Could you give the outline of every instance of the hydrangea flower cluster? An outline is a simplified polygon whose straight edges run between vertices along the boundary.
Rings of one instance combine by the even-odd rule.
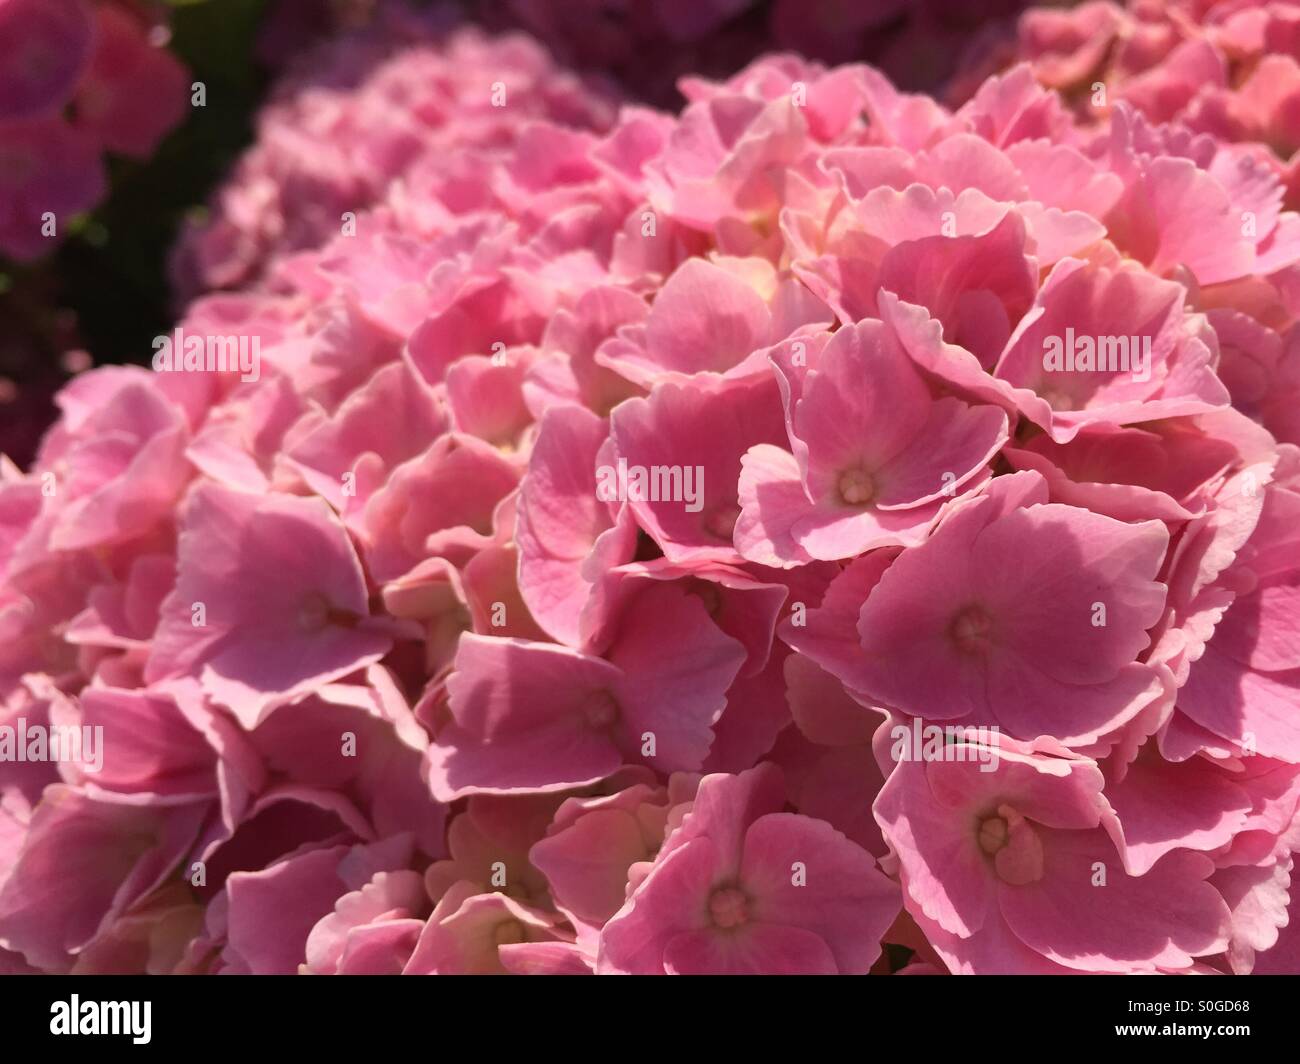
[[[1246,147],[1149,120],[1121,101],[1102,125],[1082,124],[1026,64],[988,80],[960,110],[900,92],[874,68],[765,57],[723,83],[687,78],[680,115],[627,105],[609,123],[571,124],[546,108],[572,84],[533,65],[515,82],[505,52],[474,37],[447,46],[449,91],[385,72],[390,124],[436,146],[415,163],[386,136],[323,148],[326,185],[347,190],[324,242],[278,245],[287,200],[266,171],[267,258],[255,285],[196,299],[148,369],[105,367],[74,379],[34,467],[0,471],[0,744],[78,756],[0,757],[0,964],[12,970],[274,973],[1244,973],[1300,970],[1291,865],[1300,840],[1300,428],[1295,412],[1300,217],[1281,208],[1282,182]]]
[[[151,156],[162,138],[180,122],[189,101],[190,83],[186,68],[161,44],[154,27],[145,24],[129,5],[109,0],[0,0],[0,144],[0,254],[18,260],[35,259],[48,251],[74,216],[95,207],[108,191],[103,156],[105,152],[141,159]]]
[[[257,118],[258,138],[204,212],[189,223],[172,258],[175,286],[181,297],[258,281],[272,259],[298,250],[317,248],[339,231],[342,213],[357,213],[382,203],[403,184],[416,196],[459,213],[499,206],[486,177],[528,119],[548,120],[566,128],[604,131],[612,124],[616,110],[612,86],[597,85],[555,67],[545,51],[523,34],[490,39],[469,29],[446,38],[438,16],[385,4],[361,28],[327,39],[296,59]],[[503,98],[513,101],[507,108],[492,103]],[[484,72],[495,72],[485,88]]]
[[[1289,0],[1269,0],[1265,3],[1130,0],[1126,7],[1104,0],[1094,0],[1069,9],[1030,9],[1020,19],[1015,47],[1016,57],[1030,62],[1038,80],[1068,96],[1083,121],[1102,119],[1121,101],[1158,123],[1176,121],[1192,133],[1205,133],[1220,141],[1250,143],[1258,161],[1269,166],[1281,179],[1288,209],[1300,205],[1300,108],[1300,6]]]

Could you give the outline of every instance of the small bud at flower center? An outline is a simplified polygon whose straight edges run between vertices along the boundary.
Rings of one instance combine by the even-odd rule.
[[[991,623],[986,613],[978,607],[970,607],[956,617],[949,629],[950,635],[957,647],[963,651],[972,652],[983,649],[988,646]]]
[[[748,919],[747,909],[748,899],[742,891],[733,887],[726,887],[714,891],[709,900],[709,909],[714,925],[720,928],[732,928],[746,923]]]
[[[1006,845],[1009,835],[1009,828],[1006,820],[999,816],[993,816],[987,818],[980,823],[978,834],[978,842],[984,853],[992,855],[999,851]]]
[[[875,485],[873,479],[869,473],[862,469],[853,469],[845,472],[840,476],[838,486],[841,497],[846,504],[857,506],[865,505],[871,502],[875,495]]]
[[[605,728],[613,724],[619,717],[619,705],[613,695],[606,691],[598,691],[590,695],[583,707],[583,715],[590,726],[594,728]]]

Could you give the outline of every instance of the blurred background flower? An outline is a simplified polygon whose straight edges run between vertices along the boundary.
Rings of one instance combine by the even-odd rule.
[[[164,329],[172,310],[164,271],[166,256],[183,213],[201,199],[250,139],[251,118],[268,78],[251,57],[266,5],[260,0],[160,4],[112,0],[0,0],[0,53],[6,57],[0,84],[0,443],[0,449],[21,465],[31,458],[39,434],[55,415],[49,398],[69,372],[90,366],[89,350],[101,362],[144,361],[151,337]],[[193,83],[203,82],[207,107],[191,106]]]

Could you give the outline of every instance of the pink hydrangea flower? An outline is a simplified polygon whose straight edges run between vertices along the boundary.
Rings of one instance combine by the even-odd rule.
[[[786,396],[786,420],[792,453],[765,443],[747,451],[740,482],[742,509],[736,537],[747,560],[770,565],[849,558],[878,547],[919,543],[945,503],[976,480],[1007,438],[1007,415],[995,406],[971,407],[952,397],[934,399],[918,369],[884,323],[873,321],[839,330],[810,361],[806,341],[793,341],[776,361]]]
[[[1195,956],[1217,953],[1225,947],[1229,913],[1223,899],[1206,881],[1214,866],[1205,856],[1178,849],[1138,877],[1125,872],[1112,835],[1115,817],[1102,793],[1103,777],[1096,764],[1044,739],[1030,745],[994,737],[974,740],[997,745],[998,767],[990,773],[977,757],[929,762],[901,760],[891,773],[876,804],[876,814],[900,871],[907,905],[947,964],[956,971],[1059,973],[1063,967],[1084,971],[1136,972],[1187,967]]]
[[[274,704],[318,690],[321,685],[378,661],[391,644],[391,636],[371,620],[359,561],[338,520],[320,501],[271,494],[261,497],[211,486],[199,488],[190,498],[180,532],[177,584],[162,606],[158,629],[145,673],[150,683],[173,676],[198,675],[207,694],[233,710],[246,728],[254,727]],[[259,651],[268,640],[279,646],[274,668]]]
[[[865,974],[878,956],[880,939],[897,912],[896,888],[879,871],[872,856],[821,821],[782,812],[781,775],[774,767],[760,767],[736,777],[705,776],[689,810],[624,905],[601,932],[597,971],[648,974]]]
[[[1154,579],[1167,544],[1167,532],[1158,521],[1130,525],[1084,510],[1048,503],[1044,483],[1029,473],[994,479],[987,492],[954,509],[925,542],[902,553],[877,574],[863,602],[827,604],[812,615],[805,634],[789,630],[795,645],[874,703],[931,720],[959,720],[995,724],[1016,736],[1032,738],[1044,728],[1043,707],[1052,706],[1051,734],[1082,745],[1114,731],[1162,693],[1156,670],[1135,660],[1150,642],[1146,633],[1161,617],[1166,592]],[[847,654],[840,642],[856,644]]]

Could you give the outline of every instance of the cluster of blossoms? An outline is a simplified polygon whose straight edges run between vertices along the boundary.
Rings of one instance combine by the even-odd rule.
[[[11,970],[275,973],[1244,973],[1300,970],[1300,929],[1289,881],[1300,834],[1300,371],[1300,218],[1282,209],[1282,182],[1248,147],[1151,121],[1119,102],[1102,124],[1083,123],[1023,65],[990,79],[956,112],[898,90],[875,69],[765,57],[723,83],[687,78],[680,115],[626,106],[606,124],[562,122],[549,108],[573,86],[528,58],[519,93],[496,45],[459,37],[444,45],[447,69],[434,98],[385,65],[387,119],[368,150],[322,145],[342,188],[358,188],[321,244],[276,251],[290,204],[267,183],[268,252],[253,285],[196,299],[156,369],[102,368],[75,378],[32,469],[0,468],[0,961]],[[436,146],[421,156],[389,148],[393,126]],[[16,757],[39,748],[80,740],[79,757]]]
[[[720,37],[724,27],[756,6],[752,0],[656,0],[627,11],[619,0],[536,0],[490,5],[478,14],[490,25],[519,25],[582,68],[614,73],[613,82],[561,73],[529,35],[487,37],[468,31],[447,38],[445,10],[415,11],[402,3],[371,0],[280,0],[263,32],[263,50],[269,62],[293,53],[293,42],[331,27],[349,27],[296,56],[257,121],[258,140],[201,215],[189,223],[172,260],[175,287],[182,297],[252,284],[272,260],[287,252],[318,247],[338,231],[340,213],[374,206],[400,181],[459,212],[497,205],[485,176],[526,117],[547,119],[570,128],[604,133],[614,120],[618,98],[657,99],[676,81],[673,69],[644,61],[645,54],[671,55],[683,73],[697,63],[733,70],[772,42],[804,53],[854,56],[866,50],[899,68],[935,69],[937,54],[956,54],[952,39],[964,31],[958,6],[936,0],[912,8],[897,2],[852,7],[822,0],[777,3],[757,24]],[[482,87],[483,70],[507,72],[501,88],[516,102],[504,111]],[[890,29],[889,46],[874,47],[862,36]],[[719,55],[701,56],[695,48],[705,43]]]
[[[1039,82],[1063,92],[1082,121],[1104,121],[1115,104],[1124,102],[1157,124],[1175,121],[1190,132],[1208,134],[1219,141],[1250,143],[1257,159],[1281,178],[1287,208],[1300,205],[1300,8],[1294,0],[1130,0],[1126,8],[1106,0],[1095,0],[1067,9],[1031,9],[1020,18],[1016,42],[1006,49],[1014,58],[1029,62]]]
[[[500,201],[488,178],[527,121],[544,119],[569,129],[604,131],[616,117],[612,91],[556,69],[543,49],[524,35],[492,39],[468,30],[444,40],[438,17],[386,4],[359,30],[327,39],[297,58],[257,118],[258,138],[204,213],[186,227],[172,260],[175,287],[182,296],[245,285],[259,279],[272,260],[298,250],[318,248],[339,231],[342,214],[362,212],[400,194],[401,187],[420,202],[461,213],[498,207]]]
[[[141,159],[151,156],[162,138],[180,122],[189,102],[190,84],[186,70],[164,46],[166,28],[146,23],[129,3],[113,0],[0,0],[0,235],[0,255],[23,261],[44,255],[74,216],[95,207],[107,192],[107,180],[102,156],[105,152]]]

